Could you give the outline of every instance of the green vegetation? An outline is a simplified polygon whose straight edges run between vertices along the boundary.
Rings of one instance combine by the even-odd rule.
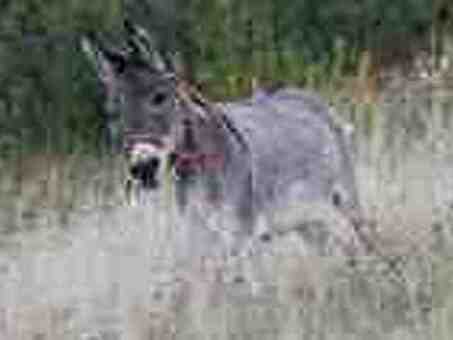
[[[77,40],[86,31],[99,31],[110,37],[118,36],[121,32],[123,17],[127,15],[153,32],[161,49],[180,51],[187,66],[187,74],[204,85],[208,95],[215,99],[236,98],[251,92],[253,82],[264,84],[280,81],[315,88],[332,98],[344,75],[356,75],[362,53],[366,50],[398,54],[401,49],[410,50],[429,46],[432,32],[445,33],[452,30],[450,15],[453,9],[446,1],[425,0],[402,0],[390,3],[378,0],[327,0],[320,2],[307,1],[269,0],[168,0],[164,1],[102,0],[88,2],[52,0],[4,0],[0,17],[0,77],[2,84],[0,91],[0,151],[25,145],[30,148],[50,145],[60,151],[69,151],[91,149],[98,144],[101,126],[100,111],[101,96],[92,70],[78,49]],[[433,31],[433,12],[436,19]]]

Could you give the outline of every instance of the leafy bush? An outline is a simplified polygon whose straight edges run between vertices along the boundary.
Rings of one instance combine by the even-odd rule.
[[[72,0],[16,0],[2,1],[0,19],[0,59],[0,77],[3,85],[0,91],[0,148],[9,145],[52,146],[69,152],[75,147],[96,146],[102,122],[99,113],[100,98],[92,71],[77,48],[77,40],[84,31],[101,31],[111,36],[119,35],[125,14],[154,33],[161,49],[181,51],[190,76],[205,84],[208,95],[215,99],[235,98],[247,94],[256,79],[261,83],[281,81],[318,88],[333,84],[347,73],[355,72],[361,52],[365,49],[390,50],[400,44],[401,39],[393,39],[398,36],[408,43],[426,38],[431,26],[432,6],[431,0],[403,0],[391,3],[375,0],[327,0],[320,2],[309,1],[271,0],[145,0],[108,0],[83,2]]]

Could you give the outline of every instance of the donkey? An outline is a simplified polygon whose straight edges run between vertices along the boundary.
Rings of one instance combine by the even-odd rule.
[[[142,28],[126,24],[128,36],[124,45],[116,48],[106,46],[94,37],[82,39],[82,48],[94,65],[105,92],[105,107],[109,121],[109,131],[118,131],[123,151],[128,161],[131,183],[149,192],[159,190],[167,170],[171,171],[181,211],[193,200],[200,200],[210,207],[232,211],[246,233],[252,233],[259,216],[264,216],[289,204],[323,202],[349,216],[354,216],[360,210],[348,135],[342,125],[336,122],[329,107],[315,94],[294,88],[285,88],[258,91],[250,98],[234,102],[222,103],[210,102],[181,76],[178,65],[172,58],[157,51],[148,33]],[[195,199],[194,192],[201,193]]]

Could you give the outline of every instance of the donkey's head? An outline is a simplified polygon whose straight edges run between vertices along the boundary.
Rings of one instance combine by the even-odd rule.
[[[177,159],[176,155],[182,155],[186,152],[202,152],[216,147],[206,140],[215,140],[212,124],[214,115],[210,114],[201,97],[196,98],[186,84],[178,79],[176,62],[170,58],[163,58],[154,47],[151,39],[144,29],[126,24],[128,35],[127,44],[120,48],[109,48],[92,38],[83,38],[82,48],[94,65],[105,91],[105,107],[108,131],[112,139],[118,139],[128,161],[130,175],[143,186],[151,189],[157,187],[166,165]]]

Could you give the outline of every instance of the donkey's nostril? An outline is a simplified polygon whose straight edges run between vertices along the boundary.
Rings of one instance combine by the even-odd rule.
[[[141,171],[140,170],[140,166],[141,168],[140,164],[137,164],[130,167],[130,172],[133,178],[138,178]]]
[[[129,170],[131,175],[134,179],[139,180],[144,187],[152,189],[158,187],[158,182],[156,178],[157,173],[160,165],[160,159],[156,157],[152,157],[151,159],[145,161],[141,161],[136,163],[131,166]]]
[[[150,162],[150,166],[153,170],[157,170],[158,166],[159,168],[160,163],[160,159],[156,157],[154,157],[150,159],[149,164]]]

